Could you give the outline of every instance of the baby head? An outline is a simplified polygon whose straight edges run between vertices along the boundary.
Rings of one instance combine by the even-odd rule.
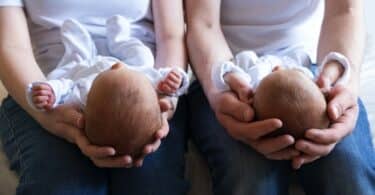
[[[134,157],[140,155],[144,146],[152,142],[154,137],[154,133],[162,127],[162,118],[158,98],[155,90],[150,81],[141,73],[129,69],[119,63],[114,65],[110,69],[99,74],[94,81],[87,98],[87,103],[85,109],[85,128],[86,134],[91,143],[101,146],[113,146],[117,155],[130,155]]]
[[[328,127],[329,121],[326,110],[327,106],[325,98],[320,90],[313,81],[302,72],[296,69],[289,69],[287,70],[276,70],[262,80],[258,87],[254,96],[254,100],[253,104],[256,116],[258,120],[262,120],[272,118],[279,118],[283,123],[283,127],[275,132],[276,135],[285,134],[289,134],[293,136],[297,139],[303,137],[306,130],[313,128],[323,129]]]

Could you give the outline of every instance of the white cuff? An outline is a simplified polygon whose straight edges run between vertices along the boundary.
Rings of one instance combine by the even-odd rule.
[[[324,69],[325,65],[330,61],[336,61],[340,63],[343,67],[344,68],[344,72],[340,78],[333,84],[336,85],[344,85],[348,83],[351,75],[351,68],[349,60],[348,61],[347,57],[340,53],[336,52],[331,52],[326,55],[321,64],[319,67],[319,75],[321,74]]]
[[[225,74],[230,73],[238,73],[247,83],[251,84],[251,77],[246,73],[239,67],[234,64],[233,62],[229,61],[225,61],[217,64],[214,64],[212,68],[211,78],[216,88],[220,91],[229,91],[231,90],[229,86],[226,82],[224,78]]]

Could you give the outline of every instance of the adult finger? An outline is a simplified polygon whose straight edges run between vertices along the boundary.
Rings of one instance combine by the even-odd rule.
[[[167,119],[167,114],[163,114],[162,117],[162,127],[157,131],[156,131],[155,135],[155,139],[157,140],[165,138],[168,134],[169,132],[169,125]]]
[[[302,165],[310,163],[320,158],[320,156],[312,156],[305,154],[301,154],[303,155],[298,156],[294,158],[293,157],[292,164],[293,169],[298,170]]]
[[[311,156],[325,156],[329,154],[335,146],[335,143],[327,145],[317,144],[313,142],[305,140],[298,140],[295,145],[295,148],[300,151]]]
[[[290,160],[294,158],[295,157],[299,156],[301,153],[299,151],[292,147],[288,147],[288,148],[272,153],[266,155],[266,158],[273,160]]]
[[[121,157],[106,158],[102,158],[92,159],[96,166],[103,168],[130,168],[133,166],[133,162],[131,158],[128,156],[119,156]]]
[[[266,156],[273,153],[280,151],[294,144],[295,141],[293,137],[289,135],[282,135],[277,137],[271,138],[265,138],[254,141],[250,141],[249,144],[259,152],[265,155]]]
[[[310,129],[306,131],[305,136],[307,138],[317,143],[324,144],[326,145],[338,142],[351,132],[353,131],[357,118],[357,106],[346,111],[346,113],[338,119],[335,123],[330,126],[330,128],[324,129]]]
[[[233,137],[237,139],[246,143],[250,140],[256,140],[263,136],[268,134],[274,131],[282,126],[282,122],[278,119],[270,119],[248,123],[240,122],[236,120],[230,116],[223,114],[218,114],[217,117],[221,124],[227,129],[229,134]]]
[[[248,122],[252,120],[254,116],[254,112],[250,105],[240,101],[239,100],[233,93],[229,92],[228,92],[226,93],[225,93],[221,96],[220,97],[216,112],[219,112],[230,116],[241,122]]]
[[[91,158],[103,158],[113,156],[116,154],[115,149],[111,147],[96,146],[91,144],[85,136],[81,134],[77,136],[76,143],[83,153],[87,156]]]
[[[65,123],[73,126],[79,128],[83,128],[82,123],[83,114],[80,112],[79,112],[77,108],[70,106],[72,105],[68,105],[66,106],[61,106],[57,107],[57,110],[60,110],[62,113],[62,117],[60,120]]]
[[[343,87],[341,86],[336,86],[331,90],[330,95],[331,99],[328,104],[328,113],[329,117],[333,120],[337,120],[341,115],[345,113],[347,109],[354,107],[357,105],[356,99],[354,95]]]

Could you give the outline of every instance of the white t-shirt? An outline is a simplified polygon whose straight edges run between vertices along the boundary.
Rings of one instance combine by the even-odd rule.
[[[60,27],[65,20],[70,18],[78,20],[81,23],[88,29],[96,43],[100,55],[109,55],[106,45],[105,36],[105,25],[106,19],[114,15],[122,15],[131,21],[133,25],[132,31],[132,35],[138,38],[154,51],[155,40],[152,23],[151,4],[151,0],[107,0],[103,1],[83,0],[0,0],[0,6],[23,6],[27,14],[28,18],[31,37],[34,49],[34,53],[37,61],[45,75],[55,68],[64,53],[64,48],[61,42],[60,31]]]
[[[324,0],[222,0],[221,11],[221,21],[224,34],[230,47],[235,54],[244,50],[254,50],[258,55],[271,54],[275,54],[282,55],[287,53],[296,48],[301,49],[308,52],[314,63],[316,60],[316,52],[321,23],[323,16],[324,4]]]

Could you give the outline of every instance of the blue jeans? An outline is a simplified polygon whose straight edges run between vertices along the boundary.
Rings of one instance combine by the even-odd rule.
[[[213,182],[213,189],[215,194],[230,195],[242,194],[247,195],[251,194],[258,195],[288,194],[289,178],[293,170],[292,170],[290,161],[277,161],[269,160],[248,146],[231,138],[217,120],[214,113],[211,109],[205,96],[201,88],[198,83],[194,83],[188,96],[188,104],[191,114],[189,123],[191,124],[192,136],[199,150],[206,159],[210,168]],[[345,195],[357,195],[375,194],[375,155],[369,130],[369,125],[365,109],[361,101],[359,101],[359,117],[355,129],[352,134],[343,139],[328,156],[322,158],[310,164],[304,166],[296,173],[302,186],[307,194],[328,195],[336,194]]]
[[[170,133],[156,152],[145,158],[144,165],[140,168],[122,169],[100,168],[96,167],[88,158],[81,153],[77,146],[69,143],[64,140],[49,133],[44,129],[35,121],[18,105],[11,98],[7,98],[3,103],[0,109],[0,132],[5,152],[11,164],[11,168],[18,173],[20,180],[17,190],[17,194],[22,195],[80,195],[84,194],[91,195],[140,195],[144,194],[171,195],[186,194],[188,186],[184,179],[184,156],[186,149],[187,106],[185,97],[181,97],[179,103],[178,108],[174,117],[170,122]]]

